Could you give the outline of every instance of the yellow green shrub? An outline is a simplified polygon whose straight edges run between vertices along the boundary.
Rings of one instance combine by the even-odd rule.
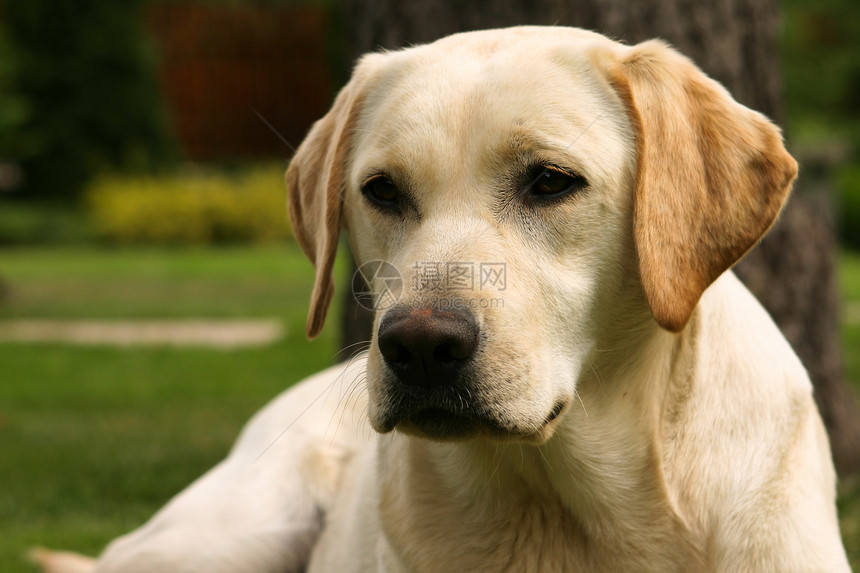
[[[87,192],[87,205],[94,229],[103,239],[122,244],[203,244],[237,242],[271,242],[287,239],[290,235],[282,168],[266,167],[247,171],[237,176],[212,173],[190,173],[153,177],[104,176],[91,185]]]

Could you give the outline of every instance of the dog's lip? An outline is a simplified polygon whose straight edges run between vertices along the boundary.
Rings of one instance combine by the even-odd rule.
[[[386,392],[383,399],[378,402],[382,407],[377,412],[375,429],[383,434],[396,429],[412,434],[424,434],[450,437],[474,433],[474,428],[484,423],[492,423],[492,418],[481,411],[480,403],[464,400],[459,393],[451,388],[420,388],[403,385],[395,385]]]
[[[560,398],[553,403],[553,407],[545,416],[524,425],[507,423],[481,406],[481,402],[454,400],[453,396],[442,389],[429,393],[425,391],[421,392],[402,386],[380,401],[384,406],[371,415],[371,424],[377,432],[385,434],[395,430],[408,435],[442,441],[463,441],[477,437],[484,437],[494,441],[520,441],[542,443],[551,437],[571,400]]]
[[[450,440],[460,440],[468,438],[479,433],[481,427],[487,423],[473,415],[453,412],[437,407],[427,407],[419,410],[405,417],[396,425],[397,429],[408,434],[417,434],[428,438],[445,441]]]
[[[545,427],[547,426],[559,418],[566,408],[568,402],[560,400],[555,403],[553,408],[547,417],[541,427]]]
[[[473,407],[452,408],[433,402],[421,404],[415,404],[405,400],[396,408],[389,409],[386,414],[374,424],[375,429],[381,433],[387,433],[394,430],[410,435],[445,441],[461,441],[481,435],[500,437],[513,437],[521,434],[515,430],[506,428],[492,416],[479,411]]]
[[[427,407],[415,411],[396,420],[389,420],[386,425],[389,431],[394,429],[405,434],[440,441],[463,441],[478,437],[482,437],[497,441],[510,441],[543,442],[552,434],[553,422],[559,418],[555,409],[538,428],[520,428],[506,427],[493,417],[466,412],[454,412],[438,407]]]

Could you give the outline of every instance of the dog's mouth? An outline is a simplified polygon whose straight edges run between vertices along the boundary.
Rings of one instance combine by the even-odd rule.
[[[395,428],[405,433],[443,441],[466,439],[480,433],[482,425],[486,425],[489,420],[481,420],[473,415],[456,413],[437,407],[431,407],[417,411],[398,422]]]
[[[483,412],[473,407],[465,407],[454,410],[436,405],[421,407],[405,408],[397,412],[390,412],[386,420],[376,430],[385,433],[395,429],[405,434],[440,441],[462,441],[478,437],[482,437],[497,441],[518,441],[542,443],[552,435],[559,418],[568,404],[560,400],[540,423],[524,425],[507,424],[491,414]]]
[[[373,425],[378,432],[385,433],[394,430],[407,434],[442,441],[463,440],[471,438],[488,431],[495,432],[502,432],[503,428],[492,416],[485,413],[475,404],[471,404],[461,401],[453,402],[445,397],[443,393],[437,393],[429,400],[427,395],[419,397],[406,393],[396,397],[389,395],[386,408],[381,412],[382,416]]]

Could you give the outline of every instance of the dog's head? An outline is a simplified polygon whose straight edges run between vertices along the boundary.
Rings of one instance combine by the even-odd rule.
[[[400,273],[403,288],[377,310],[367,365],[371,423],[379,432],[398,430],[439,439],[461,439],[476,435],[541,442],[550,436],[595,351],[660,328],[673,332],[683,330],[704,290],[751,248],[774,222],[798,169],[783,146],[780,133],[765,117],[740,105],[684,57],[658,41],[627,47],[592,33],[574,29],[525,27],[455,35],[426,46],[363,57],[329,113],[314,126],[286,173],[296,238],[317,268],[307,332],[311,337],[320,332],[333,291],[331,273],[340,229],[345,226],[358,264],[384,260],[391,272],[369,277],[374,292],[388,292],[393,274]]]

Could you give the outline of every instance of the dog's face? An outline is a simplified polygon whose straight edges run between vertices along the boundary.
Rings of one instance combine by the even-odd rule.
[[[296,236],[318,268],[308,334],[319,332],[332,289],[330,271],[340,227],[346,226],[357,264],[383,260],[398,271],[404,283],[398,298],[377,311],[368,360],[369,421],[379,432],[397,430],[438,439],[464,439],[478,435],[535,442],[547,440],[575,395],[577,385],[593,354],[606,344],[621,344],[658,325],[672,331],[682,330],[704,289],[758,240],[773,221],[789,189],[796,167],[782,146],[778,131],[759,115],[739,105],[681,56],[657,42],[629,48],[584,31],[556,28],[521,28],[457,35],[427,46],[364,58],[328,116],[316,124],[287,173]],[[378,276],[370,285],[377,293],[392,285]]]
[[[397,428],[446,438],[487,430],[495,435],[542,439],[573,396],[576,380],[593,342],[601,295],[616,291],[631,255],[628,226],[635,167],[635,139],[622,103],[588,65],[529,51],[453,41],[422,54],[400,53],[401,62],[383,63],[377,86],[368,87],[366,111],[357,123],[347,181],[344,214],[357,263],[381,259],[395,265],[405,282],[398,304],[377,312],[374,341],[369,356],[370,419],[377,431]],[[430,338],[426,349],[412,338]]]

